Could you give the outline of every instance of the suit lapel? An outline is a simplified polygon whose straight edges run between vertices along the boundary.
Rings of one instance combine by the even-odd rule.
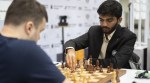
[[[116,45],[120,37],[121,33],[120,29],[121,31],[121,26],[119,25],[116,29],[116,30],[108,44],[106,52],[106,58],[109,57],[110,57],[110,54],[109,51],[110,53],[113,48],[115,44]],[[112,53],[111,52],[111,54],[112,54]]]
[[[96,44],[95,48],[97,49],[95,49],[97,56],[93,57],[96,58],[98,58],[100,53],[100,51],[103,41],[103,33],[100,27],[99,28],[95,34],[97,34],[97,37],[94,38],[96,38],[95,41],[95,46]],[[97,51],[96,52],[96,50],[97,50]]]

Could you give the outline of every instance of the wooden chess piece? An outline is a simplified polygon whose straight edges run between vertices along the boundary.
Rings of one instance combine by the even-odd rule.
[[[100,67],[99,72],[103,72],[102,65],[100,65]]]
[[[100,69],[99,64],[100,66],[99,61],[97,58],[96,63],[96,70],[99,70]]]
[[[116,77],[117,83],[121,82],[120,81],[119,76],[119,69],[116,69]]]
[[[92,56],[90,56],[89,60],[89,64],[87,70],[88,71],[90,72],[88,73],[93,73],[94,69],[94,66],[92,64]]]
[[[87,60],[83,59],[83,66],[85,70],[85,61]]]
[[[113,76],[111,81],[113,82],[111,83],[117,83],[116,76],[116,71],[113,71],[112,73],[112,77]]]
[[[107,73],[110,73],[110,66],[107,66]]]
[[[61,68],[65,68],[63,61],[61,67]]]
[[[70,73],[68,68],[66,68],[65,73],[65,77],[68,78],[69,78]]]
[[[110,72],[113,72],[114,71],[113,67],[113,63],[110,63]]]
[[[83,80],[82,83],[87,83],[87,80],[85,76],[83,76]]]
[[[87,69],[88,65],[88,60],[85,60],[84,69],[88,70]]]
[[[77,60],[77,66],[75,67],[80,68],[79,60]]]
[[[79,67],[81,68],[81,73],[83,73],[84,67],[83,66]]]

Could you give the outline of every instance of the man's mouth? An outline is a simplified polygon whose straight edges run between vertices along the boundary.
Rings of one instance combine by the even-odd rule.
[[[102,28],[103,32],[109,32],[110,29],[105,27]]]

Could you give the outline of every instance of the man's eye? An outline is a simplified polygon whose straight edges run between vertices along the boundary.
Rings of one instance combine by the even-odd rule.
[[[107,22],[112,22],[114,20],[112,19],[108,19]]]
[[[100,22],[103,22],[105,20],[100,19]]]

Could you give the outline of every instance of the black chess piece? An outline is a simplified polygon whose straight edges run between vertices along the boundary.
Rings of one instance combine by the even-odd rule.
[[[103,69],[101,64],[100,67],[99,72],[103,72]]]

